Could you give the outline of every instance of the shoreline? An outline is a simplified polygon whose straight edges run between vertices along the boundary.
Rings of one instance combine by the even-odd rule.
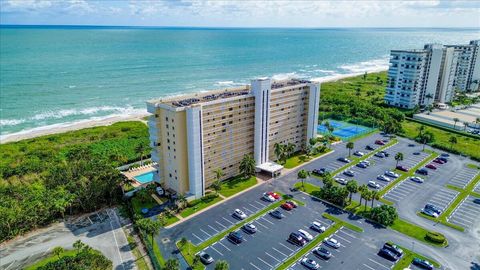
[[[39,127],[9,134],[0,135],[0,144],[15,142],[27,139],[30,139],[42,136],[63,133],[88,128],[100,126],[107,126],[118,122],[133,121],[140,121],[145,122],[142,118],[149,115],[145,108],[144,112],[128,115],[121,115],[109,116],[98,119],[87,119],[75,122],[66,123],[62,123]],[[364,74],[364,72],[328,76],[310,79],[313,81],[322,83],[333,82],[343,79],[359,76]],[[388,70],[384,68],[378,68],[378,69],[367,71],[367,73],[376,73]]]

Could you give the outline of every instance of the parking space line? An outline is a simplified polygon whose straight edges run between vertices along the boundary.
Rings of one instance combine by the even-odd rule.
[[[370,269],[372,270],[376,270],[368,265],[364,264],[362,265],[365,266]]]
[[[224,225],[217,221],[215,221],[216,223],[225,229],[228,228],[224,226]]]
[[[262,270],[262,269],[258,267],[254,264],[251,262],[250,261],[250,265],[251,265],[258,270]]]
[[[349,237],[357,239],[357,237],[346,232],[342,229],[342,230],[337,231],[340,232],[349,236]]]
[[[267,252],[264,253],[269,256],[275,260],[275,261],[280,262],[280,260],[279,260],[273,256],[271,255]]]
[[[262,208],[267,206],[269,204],[265,205],[263,204],[258,201],[255,201],[255,203],[260,204],[258,205],[262,206]]]
[[[273,247],[272,248],[272,249],[286,257],[289,255],[283,253],[277,249]]]
[[[335,237],[339,238],[349,243],[350,243],[352,242],[342,237],[337,234],[335,234]]]
[[[210,225],[206,225],[217,233],[219,232],[219,231],[215,229],[215,228]]]
[[[231,249],[230,249],[226,246],[220,241],[216,242],[218,243],[223,246],[223,247],[229,251],[231,251]]]
[[[211,248],[222,256],[224,255],[212,246],[214,245],[210,246],[210,248]]]
[[[273,266],[266,262],[262,259],[259,257],[257,257],[259,260],[272,268],[273,268]]]
[[[250,214],[256,213],[254,212],[249,209],[245,207],[241,207],[246,211],[252,213]]]
[[[232,225],[234,224],[234,223],[224,217],[222,217],[223,219]]]
[[[201,241],[202,241],[204,240],[196,235],[197,234],[192,233],[192,235]]]
[[[202,229],[200,227],[200,230],[208,236],[211,237],[211,235],[206,232]]]
[[[256,219],[256,224],[257,224],[267,229],[269,229],[269,228],[261,223],[257,220]]]
[[[261,217],[263,218],[259,218],[271,224],[272,225],[274,225],[274,223],[268,220],[264,217]]]
[[[259,210],[261,209],[257,207],[252,204],[249,203],[249,205],[258,211]]]
[[[281,245],[292,252],[294,251],[294,250],[288,247],[282,243],[278,243]]]
[[[383,267],[387,269],[391,269],[390,268],[374,260],[370,258],[368,259],[372,262],[373,262],[378,265]]]

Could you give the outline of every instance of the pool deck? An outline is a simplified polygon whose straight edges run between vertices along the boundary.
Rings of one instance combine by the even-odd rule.
[[[155,170],[155,169],[152,164],[148,164],[150,165],[144,165],[140,167],[128,170],[129,171],[123,171],[122,174],[126,176],[128,179],[133,180],[132,186],[137,187],[143,185],[143,184],[137,181],[134,177],[142,174],[150,172]]]

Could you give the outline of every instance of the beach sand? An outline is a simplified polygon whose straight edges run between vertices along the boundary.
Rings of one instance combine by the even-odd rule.
[[[117,122],[128,121],[144,121],[144,117],[149,115],[146,110],[144,112],[134,115],[114,116],[97,119],[91,119],[70,123],[66,123],[51,125],[9,134],[1,135],[0,138],[0,143],[5,143],[18,141],[37,137],[47,135],[55,134],[97,126],[107,126]],[[336,75],[311,79],[312,81],[321,83],[332,82],[351,77],[359,76],[364,74],[364,72],[359,73]],[[368,71],[368,73],[374,73],[386,71],[386,69],[380,69]]]

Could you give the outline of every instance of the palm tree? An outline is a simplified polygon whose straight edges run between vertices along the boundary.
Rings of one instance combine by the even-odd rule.
[[[399,152],[395,155],[396,165],[397,167],[399,162],[400,160],[401,162],[404,158],[404,157],[403,153]]]
[[[296,147],[295,144],[291,143],[288,143],[285,147],[285,149],[287,153],[288,157],[290,157],[294,154],[295,148]]]
[[[180,205],[180,208],[183,209],[187,203],[187,201],[186,196],[182,194],[178,194],[177,196],[177,200]]]
[[[188,243],[188,239],[186,237],[182,237],[179,241],[178,243],[182,250]],[[187,253],[190,254],[190,250],[187,250]]]
[[[304,183],[305,179],[311,174],[309,172],[303,169],[299,171],[297,176],[298,176],[299,179],[301,179],[302,185],[303,190],[305,190]]]
[[[457,137],[453,136],[452,136],[449,138],[450,148],[453,149],[453,145],[456,144],[457,144]]]
[[[373,205],[375,200],[379,200],[380,198],[380,196],[377,190],[373,190],[372,192],[371,190],[371,197],[372,203],[371,201],[371,206],[373,209]]]
[[[354,143],[350,141],[350,143],[349,141],[346,145],[347,150],[348,148],[348,154],[349,152],[348,156],[350,157],[351,155],[351,151],[354,147]]]
[[[227,261],[223,260],[219,260],[215,265],[215,266],[214,270],[229,270],[229,265]]]
[[[225,174],[223,170],[219,168],[214,171],[215,177],[215,178],[217,181],[221,181],[221,179]]]
[[[358,185],[356,181],[354,180],[352,180],[348,182],[347,181],[346,188],[350,194],[349,195],[349,202],[351,203],[353,194],[358,192]]]
[[[215,193],[219,194],[218,193],[221,189],[222,188],[221,183],[221,181],[219,180],[215,180],[210,186],[215,192]]]
[[[244,178],[247,178],[253,176],[255,173],[255,160],[250,156],[251,155],[245,154],[240,163],[239,169],[241,173],[242,175],[243,173]]]
[[[469,122],[468,124],[468,122],[463,122],[464,128],[463,132],[464,131],[465,132],[467,127],[468,127]]]
[[[60,259],[60,255],[65,251],[63,247],[57,246],[59,247],[55,247],[52,251],[53,255],[58,257],[58,259]]]
[[[423,146],[422,152],[423,150],[424,152],[426,144],[434,141],[434,134],[428,130],[421,135],[420,140],[422,142]]]
[[[279,143],[275,143],[274,146],[274,154],[276,155],[277,159],[277,160],[281,162],[284,158],[285,154],[285,147],[284,145]]]
[[[85,244],[80,240],[78,240],[74,242],[73,246],[77,253],[79,253],[85,246]]]
[[[165,261],[165,264],[163,269],[168,270],[180,270],[180,264],[178,259],[173,258],[169,258],[169,259]]]
[[[433,95],[432,94],[428,94],[424,97],[427,99],[427,103],[429,103],[430,99],[434,98],[433,97]]]
[[[365,200],[365,212],[367,209],[367,205],[368,201],[372,200],[371,199],[372,193],[368,188],[361,193],[361,197]]]
[[[150,235],[152,239],[152,245],[153,247],[154,235],[158,233],[161,227],[163,227],[162,220],[158,219],[157,220],[153,220],[149,218],[142,218],[136,222],[137,227],[148,235]]]
[[[368,190],[368,187],[364,184],[358,188],[358,192],[360,192],[361,193],[359,205],[361,205],[362,204],[363,194],[365,191],[366,190]]]
[[[143,159],[145,155],[148,155],[147,150],[148,152],[148,147],[147,147],[142,143],[138,144],[135,148],[135,150],[140,156],[140,164],[143,165]]]
[[[454,124],[453,130],[454,129],[456,129],[456,125],[459,120],[460,122],[460,119],[458,118],[453,118]]]

